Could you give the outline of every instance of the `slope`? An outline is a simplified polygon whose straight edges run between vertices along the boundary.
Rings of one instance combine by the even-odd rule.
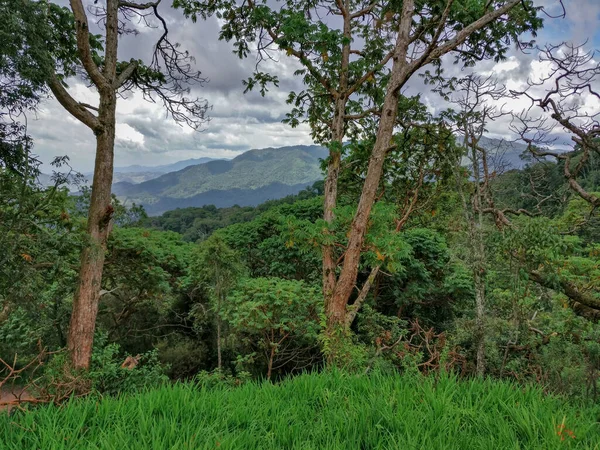
[[[217,207],[256,205],[269,199],[273,199],[296,193],[305,187],[322,178],[319,158],[325,158],[327,153],[324,148],[317,146],[292,146],[288,147],[251,150],[231,160],[217,160],[184,168],[138,184],[124,183],[116,183],[113,187],[113,191],[121,200],[145,205],[148,214],[159,214],[167,210],[179,207],[201,206],[214,203]]]

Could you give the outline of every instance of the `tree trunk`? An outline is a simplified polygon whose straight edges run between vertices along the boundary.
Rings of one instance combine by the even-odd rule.
[[[346,40],[342,45],[342,51],[341,68],[339,80],[339,90],[334,105],[334,112],[331,129],[331,142],[336,144],[337,148],[330,150],[327,172],[324,189],[324,219],[329,225],[335,219],[334,210],[337,204],[337,192],[343,142],[345,136],[346,108],[348,97],[348,89],[349,81],[348,74],[350,59],[351,25],[351,17],[347,14],[343,14],[343,35]],[[323,254],[323,290],[325,310],[327,314],[335,288],[337,279],[336,271],[337,263],[332,245],[325,245],[322,250]],[[350,8],[350,0],[344,0],[342,10],[347,12]]]
[[[390,144],[397,112],[398,92],[392,89],[386,96],[376,140],[369,163],[368,170],[357,210],[351,225],[348,243],[341,272],[336,284],[331,300],[327,306],[328,328],[329,332],[338,327],[346,327],[346,308],[357,278],[359,262],[370,213],[375,200],[382,173],[385,156]]]
[[[113,209],[111,202],[111,191],[113,171],[115,128],[116,94],[112,91],[103,93],[101,97],[99,116],[102,126],[101,130],[96,137],[97,146],[91,198],[88,216],[87,230],[88,240],[82,250],[79,283],[74,297],[72,313],[70,321],[67,345],[72,365],[75,369],[88,369],[90,364],[93,342],[107,241],[110,232]]]
[[[337,144],[339,148],[333,151],[330,150],[328,166],[324,189],[324,220],[328,223],[332,223],[335,217],[334,212],[337,202],[337,191],[341,160],[341,149],[343,144],[344,132],[344,118],[346,102],[345,98],[340,98],[336,100],[332,137],[332,142]],[[322,250],[323,254],[323,292],[326,309],[331,300],[336,284],[336,262],[332,245],[324,245]]]
[[[478,376],[483,376],[485,373],[485,283],[481,273],[480,275],[476,269],[474,279],[476,307],[476,342],[477,346],[476,355],[476,372]]]
[[[476,359],[476,372],[478,376],[483,376],[485,372],[485,266],[485,252],[483,230],[483,222],[482,193],[480,179],[480,170],[478,154],[475,145],[472,145],[472,157],[475,180],[474,212],[471,222],[471,237],[472,241],[471,246],[473,250],[474,279],[476,307],[476,342],[477,346]]]
[[[410,75],[410,68],[406,60],[408,48],[410,44],[409,34],[414,10],[414,2],[406,0],[403,6],[401,22],[397,39],[391,74],[381,112],[381,116],[374,146],[372,150],[366,177],[356,213],[353,219],[349,233],[348,243],[341,272],[336,284],[331,300],[326,306],[327,322],[327,333],[333,335],[336,329],[342,329],[347,331],[346,310],[349,299],[356,282],[362,248],[371,210],[374,203],[381,178],[386,155],[390,146],[396,121],[399,96],[399,91]]]
[[[268,364],[267,380],[270,380],[272,375],[272,371],[275,353],[275,347],[272,342],[271,345],[271,349]]]
[[[476,351],[476,374],[482,377],[485,373],[485,251],[483,235],[483,224],[482,191],[480,181],[481,176],[478,155],[475,142],[470,144],[470,131],[466,127],[464,131],[465,139],[465,144],[471,151],[470,157],[474,176],[475,189],[470,208],[463,187],[463,181],[459,172],[460,160],[456,161],[454,167],[454,173],[457,185],[456,187],[462,201],[464,217],[468,227],[468,243],[471,272],[472,270],[475,295],[475,331],[474,336]]]
[[[219,316],[217,319],[217,349],[218,365],[218,369],[221,370],[222,368],[222,359],[221,338],[221,320]]]

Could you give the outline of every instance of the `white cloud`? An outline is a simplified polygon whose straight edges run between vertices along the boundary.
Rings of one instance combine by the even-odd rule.
[[[196,57],[197,66],[210,81],[204,87],[195,87],[192,93],[208,100],[213,106],[204,132],[197,133],[176,124],[166,116],[161,105],[144,101],[139,94],[119,100],[117,112],[117,138],[115,157],[117,165],[137,164],[142,160],[144,164],[162,164],[200,156],[232,157],[247,149],[311,143],[309,130],[306,124],[294,129],[279,122],[290,108],[285,102],[290,90],[301,89],[300,80],[292,75],[299,65],[282,53],[277,53],[278,61],[267,61],[262,69],[277,73],[281,82],[279,89],[274,89],[263,98],[257,93],[243,94],[242,80],[251,74],[256,62],[253,58],[242,60],[232,53],[232,44],[217,40],[220,25],[215,18],[195,24],[182,18],[179,12],[164,7],[164,15],[170,25],[172,36]],[[42,105],[36,120],[29,120],[29,130],[35,140],[35,149],[43,161],[48,162],[55,156],[68,154],[77,170],[88,171],[92,170],[95,144],[93,133],[71,116],[54,100],[49,100]],[[565,0],[568,11],[567,20],[546,19],[547,30],[541,30],[538,42],[559,42],[565,39],[577,40],[594,32],[599,26],[600,0]],[[537,77],[547,72],[548,66],[535,61],[536,54],[525,55],[513,49],[509,52],[508,59],[502,62],[482,61],[475,69],[482,75],[493,74],[510,89],[524,89],[528,77]],[[120,58],[141,57],[148,61],[151,55],[151,44],[159,31],[140,27],[143,35],[125,37],[119,51]],[[422,93],[423,99],[433,112],[447,107],[438,96],[423,88],[422,82],[415,77],[406,90],[407,95]],[[94,105],[98,102],[96,92],[81,82],[69,80],[70,90],[79,101]],[[500,136],[508,135],[508,124],[505,119],[490,125],[490,134]],[[600,108],[597,100],[585,97],[582,101],[585,108],[590,111]],[[546,4],[556,15],[558,2],[554,0],[537,0],[536,5]],[[461,76],[466,73],[447,63],[447,74]],[[526,100],[511,101],[510,108],[524,108],[528,106]],[[557,30],[568,30],[559,36]]]

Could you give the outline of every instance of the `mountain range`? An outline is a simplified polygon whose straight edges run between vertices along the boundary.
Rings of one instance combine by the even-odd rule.
[[[134,184],[141,183],[158,177],[163,174],[181,170],[189,166],[201,164],[216,160],[218,159],[207,157],[201,157],[203,158],[189,159],[176,162],[171,164],[152,166],[133,165],[122,167],[114,167],[113,183],[124,182],[128,182]],[[93,174],[85,174],[87,180],[91,180]]]
[[[519,142],[490,138],[482,136],[479,141],[479,145],[483,148],[487,150],[487,156],[490,171],[496,171],[500,173],[513,169],[521,169],[528,163],[520,156],[528,151],[527,145]]]
[[[140,183],[135,183],[123,181],[113,184],[113,191],[123,202],[142,204],[150,215],[157,215],[173,208],[199,206],[213,204],[218,207],[226,207],[235,205],[246,206],[255,206],[267,200],[279,198],[296,193],[323,177],[320,160],[328,155],[326,149],[319,146],[289,146],[289,147],[258,149],[248,151],[231,160],[213,160],[200,164],[188,166],[180,170],[170,172]]]
[[[320,160],[327,157],[326,149],[319,146],[301,146],[293,146],[250,150],[230,160],[207,158],[189,159],[171,164],[156,166],[135,165],[115,168],[113,191],[125,204],[142,204],[150,215],[158,215],[168,210],[179,208],[201,206],[212,204],[218,207],[243,206],[255,206],[267,200],[280,198],[295,193],[323,178]],[[490,169],[500,173],[507,170],[521,168],[527,163],[520,156],[526,149],[525,144],[484,137],[480,141],[480,145],[488,150],[488,161]],[[43,185],[49,183],[49,176],[41,174],[40,181]],[[86,184],[90,184],[91,174],[86,174]],[[469,163],[465,157],[464,164]]]

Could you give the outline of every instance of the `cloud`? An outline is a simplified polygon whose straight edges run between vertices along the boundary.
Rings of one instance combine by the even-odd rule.
[[[129,95],[118,103],[115,154],[116,165],[143,164],[163,164],[193,157],[232,157],[247,149],[311,143],[309,128],[304,125],[294,129],[280,123],[290,106],[285,103],[289,91],[302,89],[301,80],[293,75],[299,64],[281,53],[276,53],[277,61],[265,61],[263,69],[279,75],[280,87],[272,90],[264,97],[255,92],[243,94],[242,80],[250,76],[257,62],[252,58],[241,60],[232,52],[233,44],[218,40],[220,29],[218,21],[214,18],[196,23],[184,19],[180,12],[166,6],[160,10],[168,24],[171,37],[195,57],[196,67],[208,81],[203,86],[193,86],[192,94],[207,100],[213,106],[209,112],[210,120],[201,132],[193,132],[178,125],[166,115],[160,104],[147,103],[139,94]],[[44,162],[48,162],[55,156],[68,154],[74,167],[82,171],[90,171],[93,166],[95,143],[93,133],[72,117],[53,99],[43,102],[37,117],[29,120],[29,130],[35,141],[35,150]],[[546,19],[546,26],[537,39],[539,43],[550,42],[556,43],[566,40],[580,41],[599,28],[600,0],[564,0],[567,10],[567,19]],[[512,49],[504,62],[483,61],[476,66],[477,73],[494,75],[511,90],[523,88],[527,79],[544,70],[543,65],[533,62],[537,56]],[[161,31],[136,24],[139,35],[126,35],[119,46],[119,59],[141,58],[148,63],[152,56],[152,46]],[[424,88],[422,81],[414,76],[404,92],[408,95],[421,94],[424,102],[435,112],[447,107],[438,95]],[[85,103],[97,104],[97,94],[79,80],[68,80],[74,97]],[[508,136],[508,124],[505,119],[489,125],[490,134],[496,136]],[[554,0],[537,0],[535,4],[548,6],[550,13],[557,14],[558,2]],[[464,76],[467,72],[447,62],[445,66],[448,75]],[[596,108],[597,104],[585,100],[587,108]],[[526,107],[525,103],[514,103],[510,106]],[[58,0],[60,4],[67,5],[67,0]],[[86,0],[88,6],[93,4],[93,0]]]

